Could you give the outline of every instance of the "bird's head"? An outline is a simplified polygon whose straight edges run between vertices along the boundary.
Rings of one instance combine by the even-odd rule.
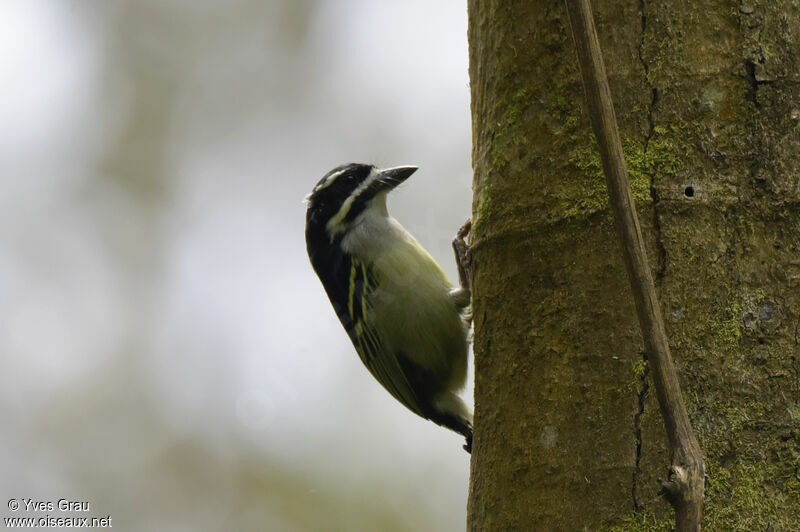
[[[306,198],[307,208],[307,224],[313,224],[318,227],[323,227],[331,239],[347,232],[353,222],[367,209],[374,206],[385,209],[386,194],[404,181],[418,169],[413,166],[403,166],[384,169],[379,169],[369,164],[351,163],[336,167],[323,176]]]

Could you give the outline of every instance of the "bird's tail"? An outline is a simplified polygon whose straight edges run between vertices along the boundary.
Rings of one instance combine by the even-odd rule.
[[[456,394],[450,391],[441,393],[437,396],[434,402],[435,414],[430,418],[433,422],[450,429],[464,436],[466,441],[464,449],[471,454],[472,446],[473,430],[472,426],[473,420],[473,415],[471,410],[461,398]]]

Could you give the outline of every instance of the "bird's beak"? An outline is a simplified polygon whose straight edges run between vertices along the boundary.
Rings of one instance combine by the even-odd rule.
[[[378,175],[373,184],[378,190],[391,190],[403,182],[418,169],[418,167],[412,166],[400,166],[381,170]]]

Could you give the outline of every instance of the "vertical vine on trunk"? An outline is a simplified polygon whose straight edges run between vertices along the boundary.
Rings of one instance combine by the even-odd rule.
[[[589,0],[565,0],[582,75],[588,111],[600,153],[610,201],[623,251],[624,260],[633,292],[637,313],[654,379],[657,396],[667,432],[672,458],[669,479],[661,483],[663,490],[676,512],[676,530],[680,532],[700,530],[705,483],[704,460],[687,414],[670,351],[650,269],[629,183],[607,78]]]

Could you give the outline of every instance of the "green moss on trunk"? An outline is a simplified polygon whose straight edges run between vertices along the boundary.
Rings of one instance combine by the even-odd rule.
[[[470,530],[553,529],[669,530],[672,525],[671,508],[658,495],[657,478],[667,475],[666,438],[654,394],[647,392],[643,347],[607,202],[601,166],[583,106],[583,95],[563,1],[469,1],[474,180],[474,301],[476,372],[476,425],[469,507]],[[736,5],[720,0],[689,3],[603,0],[594,5],[632,187],[658,288],[670,341],[690,415],[707,460],[710,483],[703,526],[707,530],[797,529],[800,515],[800,243],[800,10],[786,2],[750,1]]]

